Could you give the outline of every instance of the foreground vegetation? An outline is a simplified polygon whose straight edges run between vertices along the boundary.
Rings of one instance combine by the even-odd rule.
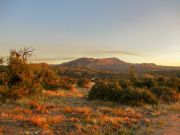
[[[154,107],[145,105],[140,107],[120,106],[121,105],[111,102],[106,102],[97,100],[93,101],[88,101],[84,99],[84,96],[88,94],[88,89],[75,89],[75,87],[73,91],[62,90],[54,91],[43,91],[44,98],[41,98],[41,100],[31,100],[26,98],[19,100],[14,103],[8,103],[0,105],[0,128],[1,134],[28,134],[59,135],[78,135],[76,134],[82,135],[86,134],[87,135],[94,134],[101,135],[105,134],[110,135],[138,135],[151,134],[159,132],[163,134],[163,130],[162,130],[167,123],[166,122],[169,115],[174,115],[174,112],[180,111],[177,107],[180,104],[169,105],[164,105],[160,107]],[[175,111],[170,113],[169,110],[174,110]]]

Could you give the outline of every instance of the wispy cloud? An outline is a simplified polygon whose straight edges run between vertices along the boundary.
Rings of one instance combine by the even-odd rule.
[[[105,50],[99,50],[96,52],[107,54],[118,54],[125,55],[138,56],[139,57],[144,55],[139,53],[127,51],[121,51],[117,50],[119,51]]]
[[[62,57],[60,58],[37,58],[31,59],[34,61],[63,61],[76,59],[78,57]]]
[[[116,50],[118,51],[110,50],[92,50],[89,52],[91,55],[87,55],[89,54],[87,53],[85,54],[81,54],[81,57],[93,57],[94,56],[95,58],[97,53],[100,54],[107,54],[108,56],[111,55],[115,54],[120,55],[127,55],[132,56],[136,56],[140,57],[145,55],[139,53],[128,51],[122,51]],[[38,58],[33,58],[32,61],[37,62],[46,62],[61,61],[68,61],[80,58],[80,57],[59,57],[49,58],[45,57],[42,57]],[[92,53],[94,55],[92,56]]]

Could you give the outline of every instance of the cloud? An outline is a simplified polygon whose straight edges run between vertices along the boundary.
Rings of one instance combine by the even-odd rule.
[[[138,56],[139,57],[143,55],[138,53],[127,51],[110,51],[106,50],[102,50],[97,52],[100,52],[98,53],[111,54],[120,54],[125,55]]]
[[[63,57],[61,58],[37,58],[31,59],[34,61],[63,61],[76,59],[76,57]]]
[[[120,51],[104,50],[91,50],[89,53],[91,54],[85,53],[87,54],[81,54],[81,57],[97,57],[96,55],[97,53],[100,54],[108,54],[108,57],[110,53],[112,55],[114,54],[123,55],[136,56],[140,57],[144,55],[138,53],[127,51]],[[33,58],[32,61],[37,62],[51,62],[49,63],[53,62],[64,61],[62,62],[66,61],[69,61],[80,58],[80,57],[62,57],[48,58],[46,57],[42,58],[44,57],[41,57],[37,58]]]

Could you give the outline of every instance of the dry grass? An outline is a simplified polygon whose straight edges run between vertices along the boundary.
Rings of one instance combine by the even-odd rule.
[[[179,113],[180,111],[180,102],[178,102],[173,104],[172,104],[167,107],[169,111],[176,112],[174,113]]]
[[[0,134],[34,134],[38,132],[38,134],[48,135],[55,134],[62,135],[66,134],[70,135],[97,134],[125,134],[130,132],[132,128],[134,133],[135,133],[141,130],[145,130],[142,134],[151,129],[154,130],[151,126],[156,124],[162,125],[162,123],[155,122],[155,118],[161,116],[161,110],[157,110],[152,108],[145,108],[141,109],[129,107],[120,106],[115,104],[109,103],[105,103],[101,104],[100,102],[89,102],[82,98],[85,95],[76,89],[75,90],[58,92],[52,91],[48,91],[44,92],[45,96],[45,100],[39,101],[19,101],[19,104],[8,106],[8,105],[0,107],[0,125]],[[174,110],[179,111],[180,107],[178,103],[169,106],[169,110]],[[8,129],[10,130],[4,130],[3,128]]]
[[[51,90],[47,91],[44,91],[44,95],[47,97],[83,97],[83,94],[82,94],[78,91],[75,89],[73,89],[69,91],[65,90],[67,91],[49,91]]]
[[[50,125],[51,125],[57,124],[61,122],[66,118],[63,116],[59,116],[61,115],[55,116],[45,116],[39,115],[35,115],[27,119],[28,122],[34,124],[36,126],[44,129],[48,129]]]
[[[42,105],[40,104],[36,101],[30,101],[29,104],[30,108],[34,109],[39,112],[44,113],[48,113],[48,110],[47,110],[45,105]]]
[[[91,114],[92,110],[90,107],[85,106],[83,107],[65,107],[64,109],[64,113],[72,113],[82,115],[87,115]]]
[[[3,135],[4,127],[0,127],[0,135]]]
[[[48,117],[48,123],[51,124],[57,124],[63,121],[64,119],[65,121],[65,117],[60,115],[56,116]]]
[[[47,119],[45,117],[38,115],[34,115],[36,116],[33,116],[27,120],[29,123],[33,124],[38,127],[40,127],[44,129],[50,128],[49,127],[49,125]]]

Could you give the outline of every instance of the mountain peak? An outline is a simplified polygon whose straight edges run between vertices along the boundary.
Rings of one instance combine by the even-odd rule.
[[[85,57],[81,58],[68,62],[61,64],[61,66],[70,67],[70,68],[81,67],[85,67],[94,69],[107,70],[111,70],[111,69],[115,70],[119,70],[119,67],[124,69],[129,67],[129,64],[115,57],[109,58],[99,58],[101,59],[89,58],[88,58]]]
[[[138,64],[128,63],[121,60],[115,57],[107,58],[96,59],[94,58],[88,58],[85,57],[61,64],[60,66],[65,67],[72,68],[83,67],[93,69],[100,70],[120,72],[127,72],[131,66],[134,66],[137,72],[138,71],[140,72],[145,71],[157,71],[165,69],[169,69],[169,67],[161,66],[156,65],[152,63],[146,63]],[[176,68],[171,68],[174,69],[180,69],[180,67]]]

